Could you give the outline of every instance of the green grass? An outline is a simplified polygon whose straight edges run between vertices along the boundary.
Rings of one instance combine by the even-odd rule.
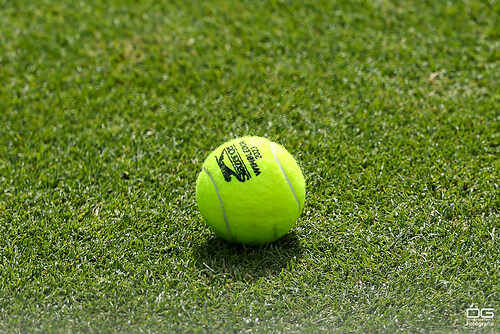
[[[499,169],[500,165],[500,46],[498,1],[225,1],[0,1],[0,332],[283,332],[467,332],[465,311],[468,307],[495,308],[494,325],[482,331],[500,331]],[[294,229],[282,239],[264,247],[235,246],[219,240],[205,225],[194,201],[195,180],[206,155],[223,141],[246,134],[260,135],[281,143],[296,157],[307,179],[306,206]]]

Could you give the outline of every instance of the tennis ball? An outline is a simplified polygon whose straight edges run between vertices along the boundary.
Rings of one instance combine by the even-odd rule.
[[[229,241],[247,244],[262,244],[274,241],[288,232],[300,215],[305,199],[305,181],[300,168],[293,157],[281,145],[260,137],[242,137],[222,144],[208,156],[197,179],[196,190],[196,197],[199,209],[204,219],[217,235]]]

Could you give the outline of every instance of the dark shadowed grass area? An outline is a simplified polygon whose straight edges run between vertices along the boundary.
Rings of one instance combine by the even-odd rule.
[[[468,332],[466,308],[494,308],[495,318],[480,332],[500,331],[499,250],[500,84],[498,23],[500,8],[498,1],[196,1],[0,1],[0,332],[251,332],[266,333],[313,332]],[[285,146],[297,159],[307,179],[306,207],[293,230],[277,242],[260,247],[239,246],[221,241],[205,226],[195,204],[194,191],[196,177],[207,154],[224,141],[248,134],[264,136]]]

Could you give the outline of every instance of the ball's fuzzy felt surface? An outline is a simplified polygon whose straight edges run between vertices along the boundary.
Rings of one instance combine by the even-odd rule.
[[[197,180],[196,195],[198,206],[203,217],[209,226],[221,237],[230,241],[248,244],[262,244],[274,241],[288,232],[300,215],[305,199],[305,180],[301,170],[295,160],[285,148],[278,144],[261,137],[243,137],[226,142],[213,151],[206,159]]]

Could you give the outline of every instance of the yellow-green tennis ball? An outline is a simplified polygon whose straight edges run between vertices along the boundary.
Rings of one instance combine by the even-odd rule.
[[[305,181],[300,168],[293,157],[280,145],[260,137],[242,137],[225,143],[213,151],[206,159],[197,180],[196,191],[196,197],[199,209],[204,219],[217,235],[229,241],[251,244],[261,244],[271,242],[276,240],[288,232],[300,215],[305,199]]]

